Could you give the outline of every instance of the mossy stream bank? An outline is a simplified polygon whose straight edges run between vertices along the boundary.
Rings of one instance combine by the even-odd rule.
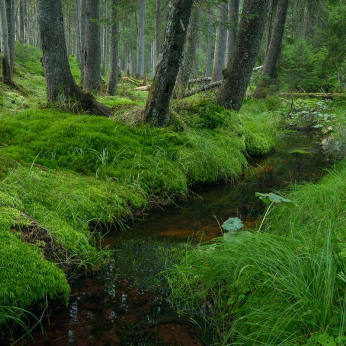
[[[255,197],[255,192],[264,192],[286,188],[288,183],[309,180],[317,180],[324,174],[323,167],[327,166],[319,154],[319,149],[315,144],[313,135],[305,133],[290,133],[282,136],[275,152],[266,158],[251,159],[251,165],[239,181],[231,184],[205,185],[196,188],[197,198],[183,202],[180,207],[169,206],[162,212],[154,212],[134,224],[126,231],[106,236],[104,242],[114,249],[113,262],[96,276],[79,280],[73,284],[71,294],[69,307],[55,310],[44,323],[46,335],[42,336],[40,329],[34,333],[35,342],[28,341],[26,345],[45,345],[51,341],[56,345],[182,345],[191,346],[209,344],[213,342],[212,335],[204,335],[204,326],[202,320],[199,327],[188,323],[188,318],[179,317],[169,306],[166,299],[168,288],[160,272],[179,260],[185,253],[188,238],[190,244],[198,243],[201,238],[210,239],[220,235],[220,229],[218,223],[230,217],[240,216],[246,223],[246,227],[251,227],[263,210],[263,206]],[[290,154],[292,150],[303,150],[313,153],[313,156],[298,157]]]

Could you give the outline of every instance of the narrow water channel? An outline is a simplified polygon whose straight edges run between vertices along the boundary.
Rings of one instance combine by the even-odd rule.
[[[266,158],[251,159],[249,170],[234,183],[195,187],[196,197],[176,206],[170,206],[161,211],[156,211],[130,226],[128,230],[107,236],[105,240],[114,250],[114,259],[110,265],[96,276],[82,279],[73,284],[69,306],[54,311],[44,322],[45,335],[39,329],[33,333],[34,341],[29,340],[25,345],[88,346],[123,346],[181,345],[186,346],[211,345],[213,340],[211,335],[205,332],[203,323],[197,324],[177,315],[167,302],[168,289],[161,279],[160,272],[168,265],[183,254],[187,242],[196,242],[211,239],[221,235],[219,224],[230,217],[240,217],[250,229],[263,211],[263,206],[255,196],[255,192],[266,192],[287,189],[290,183],[317,180],[324,174],[327,164],[322,158],[319,147],[314,143],[316,139],[312,133],[290,133],[282,136],[275,152]],[[298,157],[292,154],[292,150],[302,150],[312,153],[312,156]]]

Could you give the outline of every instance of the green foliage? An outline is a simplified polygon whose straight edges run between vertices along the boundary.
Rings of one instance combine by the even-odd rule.
[[[301,241],[268,234],[241,232],[231,241],[220,240],[212,244],[201,246],[187,252],[183,263],[176,265],[171,272],[166,273],[172,289],[172,300],[175,306],[192,316],[198,311],[207,321],[215,331],[215,342],[219,345],[242,345],[246,344],[281,345],[303,345],[309,336],[326,329],[335,330],[334,337],[345,332],[343,323],[345,319],[344,284],[338,277],[339,273],[345,274],[345,267],[334,260],[329,230],[324,236],[324,242],[319,246],[313,241],[307,238]]]
[[[238,218],[230,218],[224,222],[222,226],[222,228],[226,231],[238,231],[242,229],[243,227],[243,225],[242,221]]]
[[[45,260],[41,252],[38,248],[32,247],[24,243],[8,230],[0,230],[0,237],[0,324],[9,318],[7,306],[14,306],[18,308],[31,308],[36,304],[41,303],[47,296],[49,299],[58,297],[66,303],[68,299],[70,291],[64,272],[56,267],[56,265]],[[24,313],[17,310],[19,318]]]
[[[23,44],[17,41],[16,40],[15,55],[15,61],[20,65],[24,67],[26,72],[35,75],[39,75],[44,76],[43,72],[43,68],[40,61],[42,56],[42,51],[37,48],[31,45],[27,44]],[[18,68],[21,69],[21,67]]]

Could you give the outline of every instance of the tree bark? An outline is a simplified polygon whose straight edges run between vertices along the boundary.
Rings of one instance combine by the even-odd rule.
[[[214,14],[214,10],[212,7],[209,12],[208,34],[207,43],[206,62],[205,78],[206,77],[211,77],[211,72],[212,54],[213,36],[214,26],[213,28]]]
[[[138,39],[137,60],[136,72],[136,76],[138,79],[143,77],[145,73],[145,26],[146,4],[146,0],[139,0],[139,5],[140,9],[139,14],[139,22]]]
[[[152,85],[148,95],[148,99],[144,113],[147,122],[157,126],[166,126],[169,122],[169,104],[175,84],[179,68],[180,62],[182,58],[189,20],[191,15],[193,0],[171,0],[169,4],[169,11],[165,37],[162,50],[162,58],[158,64]]]
[[[160,39],[161,19],[161,0],[156,0],[156,4],[155,21],[155,61],[154,63],[156,68],[156,66],[159,60],[160,48]]]
[[[76,0],[76,13],[77,17],[76,26],[76,57],[77,61],[81,62],[81,21],[80,4],[80,0]]]
[[[118,6],[119,0],[112,0],[111,17],[112,21],[110,31],[110,61],[109,68],[108,85],[107,90],[108,94],[112,96],[116,95],[117,91],[117,86],[119,73],[118,68],[119,43],[119,33],[118,10]]]
[[[247,88],[258,56],[269,6],[269,0],[244,0],[244,4],[241,23],[234,50],[232,57],[227,66],[224,72],[224,79],[217,98],[218,104],[224,107],[239,111],[242,105],[245,94]]]
[[[99,1],[91,0],[86,0],[86,17],[85,40],[85,48],[86,46],[84,57],[85,64],[84,69],[84,73],[83,86],[85,90],[90,91],[96,91],[100,90],[100,86],[101,78],[100,74],[101,56],[100,34],[99,23],[98,25],[99,17]]]
[[[57,102],[65,101],[68,103],[71,101],[77,101],[83,109],[91,112],[97,115],[109,115],[111,111],[109,108],[97,102],[92,95],[84,92],[77,86],[72,76],[68,60],[63,20],[63,15],[62,11],[61,0],[38,0],[38,18],[43,56],[42,61],[45,74],[47,89],[47,98],[49,102]]]
[[[239,0],[229,0],[228,7],[228,20],[231,26],[228,30],[227,37],[227,52],[226,62],[227,64],[230,59],[233,51],[235,46],[236,38],[238,33],[239,21]]]
[[[19,26],[20,28],[20,32],[19,39],[21,43],[24,43],[25,41],[25,0],[20,0],[20,22]]]
[[[81,0],[81,10],[80,8],[81,14],[81,21],[80,25],[81,29],[81,50],[80,54],[81,56],[81,85],[84,85],[84,81],[85,63],[86,43],[85,38],[86,18],[86,0]]]
[[[276,14],[275,19],[274,26],[269,47],[264,63],[262,77],[256,90],[253,96],[257,98],[262,98],[266,96],[266,90],[271,83],[272,79],[273,79],[276,65],[279,56],[283,38],[286,20],[289,0],[279,0],[277,6]]]
[[[185,44],[182,63],[180,66],[176,84],[174,89],[173,96],[175,98],[183,98],[189,82],[190,76],[193,72],[196,66],[196,53],[198,40],[199,18],[200,14],[199,10],[196,6],[192,12]]]
[[[104,3],[104,23],[103,42],[103,59],[102,76],[105,77],[106,75],[107,56],[108,44],[107,39],[108,41],[108,28],[107,21],[108,11],[107,0],[105,0]]]
[[[218,14],[218,24],[216,34],[216,39],[214,56],[214,60],[212,76],[212,81],[217,81],[222,79],[222,72],[226,65],[227,38],[227,30],[226,25],[228,18],[228,6],[227,1],[219,5]]]
[[[2,75],[3,83],[7,85],[13,85],[11,59],[10,55],[9,36],[8,22],[7,13],[7,8],[5,0],[0,0],[0,17],[2,40],[3,44],[2,59]]]
[[[8,41],[10,53],[10,61],[12,72],[14,67],[15,53],[15,1],[13,0],[6,0],[6,9],[7,17],[8,37]]]

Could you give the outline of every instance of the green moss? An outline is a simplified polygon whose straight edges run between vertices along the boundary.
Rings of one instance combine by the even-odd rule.
[[[46,299],[58,298],[67,303],[70,291],[64,272],[56,267],[56,265],[45,260],[42,253],[38,248],[30,246],[24,243],[13,234],[8,231],[0,231],[0,324],[5,321],[5,312],[2,307],[7,306],[13,306],[26,309],[33,308],[35,304],[40,303]]]

